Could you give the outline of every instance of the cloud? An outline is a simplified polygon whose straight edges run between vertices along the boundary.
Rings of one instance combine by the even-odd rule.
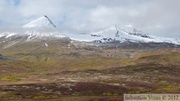
[[[166,0],[0,0],[0,26],[21,26],[26,23],[41,16],[46,15],[51,18],[54,23],[61,28],[69,29],[86,30],[94,30],[102,28],[114,24],[121,26],[128,25],[133,25],[134,27],[153,34],[161,36],[172,37],[179,37],[180,31],[179,27],[180,25],[180,20],[178,20],[180,15],[180,5],[179,7],[180,1],[178,0],[170,0],[172,1]]]
[[[2,22],[1,25],[3,25],[10,26],[8,25],[15,24],[13,25],[17,24],[18,25],[21,21],[22,18],[21,15],[20,16],[17,10],[17,7],[16,6],[18,5],[17,0],[1,0],[0,3],[0,21]]]

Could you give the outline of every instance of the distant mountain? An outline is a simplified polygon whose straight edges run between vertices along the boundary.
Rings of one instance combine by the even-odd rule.
[[[19,44],[30,42],[39,42],[44,41],[43,44],[43,45],[48,46],[45,42],[52,40],[70,40],[68,37],[55,29],[56,26],[53,23],[47,16],[43,16],[30,22],[26,24],[19,29],[15,31],[8,31],[0,33],[0,45],[4,46],[2,47],[4,48],[8,48],[14,46],[14,45]]]
[[[121,28],[116,25],[111,25],[113,26],[110,26],[102,30],[95,32],[90,33],[90,35],[94,37],[98,37],[102,39],[100,41],[96,40],[97,43],[97,41],[99,42],[103,42],[116,41],[120,41],[121,43],[126,42],[134,42],[138,43],[139,42],[146,43],[150,42],[159,43],[165,43],[180,44],[180,40],[179,42],[178,39],[164,38],[153,36],[148,34],[144,32],[134,28],[131,26],[126,26]]]

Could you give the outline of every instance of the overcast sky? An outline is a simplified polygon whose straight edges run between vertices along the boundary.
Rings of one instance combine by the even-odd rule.
[[[117,24],[118,26],[131,25],[145,32],[160,36],[171,37],[180,37],[180,0],[0,0],[0,27],[11,26],[21,26],[36,18],[46,15],[60,28],[72,28],[80,30],[89,30],[89,31],[98,29],[106,27],[110,25]]]

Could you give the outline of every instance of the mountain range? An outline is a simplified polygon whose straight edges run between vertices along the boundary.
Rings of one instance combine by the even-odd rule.
[[[20,43],[33,41],[48,40],[65,39],[72,42],[73,41],[92,43],[97,43],[101,44],[102,43],[104,44],[112,42],[125,43],[129,42],[132,43],[165,43],[177,45],[180,45],[180,39],[164,38],[153,36],[146,33],[137,29],[130,25],[122,27],[115,25],[108,26],[108,27],[98,31],[84,34],[75,33],[65,32],[60,32],[56,29],[56,25],[45,15],[26,24],[22,26],[23,31],[19,32],[18,31],[10,32],[8,31],[0,33],[0,44],[6,43],[3,47],[5,48],[10,47],[16,44]],[[47,44],[44,46],[48,46]]]

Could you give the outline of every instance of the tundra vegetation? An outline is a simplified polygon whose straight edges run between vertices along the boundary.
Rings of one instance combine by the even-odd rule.
[[[72,45],[69,49],[68,43],[56,42],[47,42],[49,46],[48,47],[42,46],[41,47],[42,43],[31,43],[21,44],[8,48],[0,48],[0,55],[6,58],[0,59],[0,100],[5,101],[36,101],[40,100],[47,101],[123,101],[123,94],[128,94],[165,93],[180,93],[180,48],[162,48],[158,49],[129,47],[123,48],[102,47],[84,46],[83,47]]]

